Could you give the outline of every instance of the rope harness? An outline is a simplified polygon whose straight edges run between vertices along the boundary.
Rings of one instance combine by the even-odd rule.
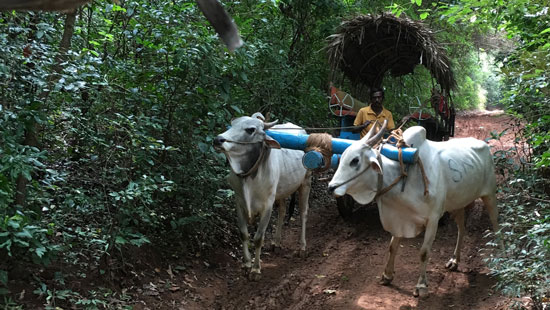
[[[377,156],[378,164],[382,167],[381,153],[381,149],[384,143],[388,143],[388,141],[396,141],[396,145],[399,151],[398,155],[401,173],[391,184],[384,188],[383,188],[383,178],[382,174],[378,174],[377,191],[374,200],[388,192],[403,179],[403,185],[401,191],[403,191],[408,173],[407,174],[408,164],[406,167],[403,161],[402,148],[405,147],[409,147],[402,137],[402,132],[400,128],[398,128],[386,139],[380,143],[375,144],[371,149],[377,149]],[[417,161],[421,171],[424,185],[424,196],[428,195],[429,191],[428,190],[429,181],[426,175],[424,167],[420,158]],[[335,186],[337,188],[346,184],[357,178],[372,167],[369,165],[349,179]]]
[[[401,126],[393,132],[383,143],[388,143],[388,141],[395,141],[395,144],[398,149],[398,157],[400,165],[401,174],[388,186],[377,193],[376,197],[383,195],[389,191],[403,179],[403,185],[401,191],[404,191],[404,187],[408,176],[408,164],[406,167],[403,161],[402,148],[405,147],[411,147],[403,140]],[[418,157],[417,161],[420,168],[423,180],[424,186],[424,196],[428,195],[429,191],[428,190],[429,181],[426,175],[422,160]],[[380,155],[381,144],[378,150],[378,158]],[[380,177],[379,182],[380,184]]]
[[[246,172],[239,174],[236,173],[237,176],[243,178],[247,177],[255,173],[258,169],[261,163],[268,155],[270,151],[270,148],[268,144],[263,140],[259,142],[249,142],[239,141],[229,140],[225,140],[225,142],[233,143],[238,144],[257,144],[261,143],[262,145],[260,150],[260,154],[252,167]]]

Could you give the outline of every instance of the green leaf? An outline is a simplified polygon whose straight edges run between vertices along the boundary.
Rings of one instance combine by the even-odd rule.
[[[9,220],[8,221],[8,226],[14,229],[19,229],[20,225],[19,221],[16,221],[12,219],[11,219]]]
[[[423,12],[425,13],[420,14],[420,19],[422,20],[426,19],[429,15],[429,13],[427,12]]]
[[[416,2],[417,6],[421,6],[422,4],[422,0],[416,0]]]
[[[202,153],[207,153],[210,149],[210,144],[202,143],[204,142],[199,142],[198,144],[199,148]]]
[[[30,246],[29,242],[16,238],[13,239],[14,243],[15,243],[22,247],[27,248]]]
[[[0,244],[0,249],[2,248],[6,248],[8,252],[8,255],[11,256],[11,249],[12,241],[13,240],[9,239],[4,242],[5,243]]]
[[[15,236],[21,238],[29,238],[29,239],[33,238],[33,236],[31,232],[26,229],[24,229],[20,232],[15,233]]]
[[[544,34],[550,32],[550,28],[546,28],[546,29],[540,32],[539,35]]]
[[[8,272],[4,270],[0,270],[0,283],[4,284],[2,285],[7,285],[8,279]]]
[[[22,173],[22,174],[27,181],[31,181],[32,179],[31,174],[30,176],[30,171],[25,169],[26,170],[21,171]]]
[[[115,242],[118,244],[126,244],[127,242],[128,241],[121,236],[117,236]]]
[[[35,249],[35,252],[38,257],[42,258],[46,252],[46,248],[44,247],[39,247]]]

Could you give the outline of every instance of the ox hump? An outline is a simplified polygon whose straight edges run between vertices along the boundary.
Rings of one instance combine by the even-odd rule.
[[[426,140],[426,129],[420,126],[414,126],[409,128],[403,132],[403,138],[407,144],[411,146],[412,147],[419,148]]]
[[[287,123],[275,125],[269,130],[277,131],[286,132],[290,134],[299,135],[304,135],[308,133],[301,127],[292,123],[288,122]]]

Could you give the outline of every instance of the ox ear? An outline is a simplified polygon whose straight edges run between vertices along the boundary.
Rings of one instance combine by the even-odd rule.
[[[265,140],[266,143],[270,148],[281,149],[281,147],[279,143],[275,140],[269,136],[267,134]]]
[[[376,156],[370,156],[369,158],[371,167],[376,173],[380,174],[384,173],[382,172],[382,168],[380,165],[378,160]]]

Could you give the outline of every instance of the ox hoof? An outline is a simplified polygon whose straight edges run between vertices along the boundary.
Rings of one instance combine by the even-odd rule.
[[[244,263],[241,266],[241,268],[244,274],[247,275],[249,274],[251,269],[251,265],[248,265]]]
[[[413,293],[414,297],[424,297],[428,295],[428,288],[425,286],[416,286]]]
[[[452,271],[456,271],[458,268],[458,263],[456,259],[452,258],[446,263],[445,267],[449,270]]]
[[[383,273],[382,278],[379,282],[380,284],[385,286],[390,285],[393,279],[388,277],[384,274]]]
[[[261,274],[259,270],[251,270],[249,274],[248,275],[249,280],[252,281],[259,281],[261,278]]]

